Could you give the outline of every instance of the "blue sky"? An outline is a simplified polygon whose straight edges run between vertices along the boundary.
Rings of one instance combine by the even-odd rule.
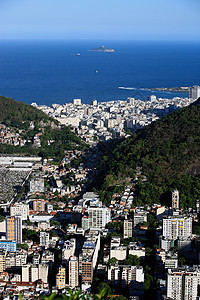
[[[0,1],[0,39],[38,39],[95,39],[122,40],[120,39],[139,40],[189,40],[200,41],[200,0],[2,0],[1,0]]]

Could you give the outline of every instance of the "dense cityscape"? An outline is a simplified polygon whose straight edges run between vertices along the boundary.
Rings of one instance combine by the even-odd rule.
[[[10,154],[0,154],[0,207],[1,211],[0,222],[0,294],[3,299],[18,299],[20,294],[25,299],[33,299],[54,293],[58,295],[67,295],[79,293],[80,297],[88,297],[92,298],[103,291],[103,299],[111,297],[118,299],[186,299],[198,300],[200,279],[200,233],[199,216],[200,204],[197,198],[194,206],[186,209],[181,206],[181,191],[173,188],[168,195],[169,206],[159,203],[136,205],[135,201],[137,186],[149,181],[140,166],[135,167],[133,176],[126,182],[115,185],[110,199],[104,199],[92,183],[97,181],[101,170],[98,169],[99,163],[104,156],[104,144],[115,140],[126,139],[133,133],[161,117],[194,103],[200,96],[200,86],[191,87],[190,98],[158,99],[152,95],[146,102],[129,97],[126,101],[98,102],[94,100],[91,105],[82,104],[80,99],[74,99],[72,103],[61,105],[52,104],[52,107],[32,105],[58,121],[58,125],[51,121],[48,125],[61,130],[64,125],[68,126],[89,146],[82,149],[66,149],[60,162],[54,157],[46,157]],[[2,144],[24,147],[29,143],[33,149],[39,149],[42,143],[41,138],[47,125],[40,122],[40,133],[34,133],[31,138],[26,138],[23,130],[11,128],[4,124],[0,125]],[[33,119],[28,126],[33,129],[38,126]],[[48,138],[47,147],[56,141]]]

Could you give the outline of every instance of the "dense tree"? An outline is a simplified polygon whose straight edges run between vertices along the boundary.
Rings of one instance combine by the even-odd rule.
[[[101,199],[105,198],[109,191],[113,192],[112,188],[116,183],[135,179],[135,172],[137,167],[141,168],[141,173],[135,182],[135,194],[134,205],[159,203],[171,206],[171,191],[176,188],[180,191],[180,206],[184,208],[195,207],[195,200],[200,197],[200,158],[199,154],[200,144],[200,98],[192,105],[170,114],[154,122],[133,134],[132,136],[121,141],[118,144],[110,142],[103,144],[102,148],[105,154],[102,160],[99,164],[102,173],[98,175],[98,181],[95,182],[96,187],[101,193]],[[147,181],[144,181],[144,175],[147,175]]]

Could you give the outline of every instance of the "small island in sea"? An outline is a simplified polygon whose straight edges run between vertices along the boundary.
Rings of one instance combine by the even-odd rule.
[[[115,50],[114,49],[103,46],[100,47],[99,47],[92,49],[88,50],[88,51],[101,52],[115,52]]]

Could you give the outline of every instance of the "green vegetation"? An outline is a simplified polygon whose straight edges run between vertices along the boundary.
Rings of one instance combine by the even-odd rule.
[[[33,230],[28,229],[24,228],[22,231],[23,241],[30,240],[35,241],[33,242],[38,242],[39,238],[36,232]],[[19,245],[21,245],[20,243]]]
[[[20,136],[24,139],[31,141],[23,147],[4,144],[0,144],[0,153],[9,154],[39,155],[44,158],[54,158],[55,162],[59,163],[64,156],[66,150],[71,150],[76,149],[83,150],[87,148],[87,145],[81,141],[81,140],[77,135],[70,131],[69,127],[65,126],[59,126],[57,121],[47,116],[46,114],[34,107],[25,103],[16,101],[12,99],[0,96],[0,112],[1,110],[0,122],[16,130],[21,130]],[[33,140],[34,136],[40,132],[41,147],[34,147]],[[34,122],[34,126],[30,127],[30,122]]]
[[[102,171],[101,176],[98,176],[98,180],[95,184],[96,189],[105,196],[116,184],[131,183],[137,175],[137,181],[135,181],[135,204],[140,205],[145,203],[150,204],[157,202],[170,205],[171,197],[170,192],[176,187],[180,192],[180,203],[183,208],[194,207],[195,199],[200,197],[200,161],[199,157],[200,141],[200,101],[196,101],[193,105],[182,109],[152,123],[148,126],[137,132],[130,137],[122,141],[117,146],[116,141],[114,150],[111,142],[104,145],[104,150],[105,154],[99,166]],[[144,175],[147,176],[147,181],[144,181]],[[141,171],[137,171],[140,166]]]
[[[102,283],[103,288],[102,289],[100,285],[99,288],[99,294],[93,294],[95,295],[89,294],[83,294],[81,290],[77,291],[73,291],[70,289],[68,289],[68,295],[65,295],[53,293],[49,296],[45,296],[45,295],[38,297],[38,299],[49,300],[55,300],[53,299],[62,300],[75,300],[80,299],[84,300],[88,299],[100,300],[107,299],[107,296],[110,300],[111,299],[115,298],[111,295],[110,294],[111,290],[107,284]],[[121,298],[120,297],[122,296],[120,296],[116,298],[118,299],[125,300],[127,299],[125,297]],[[23,300],[23,298],[20,294],[20,299]]]
[[[16,101],[13,99],[2,96],[0,96],[0,109],[1,113],[0,118],[0,123],[2,123],[9,127],[13,127],[15,128],[28,130],[31,121],[35,120],[38,124],[41,121],[45,122],[50,121],[54,121],[52,122],[56,123],[58,122],[49,117],[44,113],[36,108],[32,106],[22,102]]]
[[[137,255],[133,255],[129,254],[127,258],[128,259],[123,260],[122,264],[126,265],[130,265],[137,266],[141,265],[141,263],[140,259]]]
[[[17,244],[17,249],[20,250],[18,249],[23,249],[28,250],[28,244],[26,243],[22,244]]]

